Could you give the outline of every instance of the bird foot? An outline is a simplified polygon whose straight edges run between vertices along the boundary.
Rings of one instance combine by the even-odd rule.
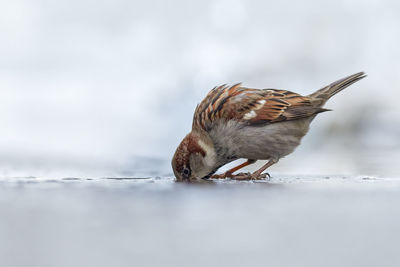
[[[270,175],[267,173],[260,173],[262,174],[253,173],[247,172],[249,173],[239,173],[235,175],[232,175],[231,179],[236,180],[260,180],[268,178],[266,177],[270,178]]]
[[[224,172],[226,173],[219,174],[215,174],[210,177],[213,179],[219,179],[232,178],[233,174],[232,176],[232,173],[228,172]]]

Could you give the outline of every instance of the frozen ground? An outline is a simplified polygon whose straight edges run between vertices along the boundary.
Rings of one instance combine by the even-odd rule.
[[[400,179],[392,178],[329,176],[301,176],[273,175],[271,181],[249,182],[221,181],[203,184],[177,184],[170,176],[127,178],[4,178],[0,180],[0,266],[10,267],[19,266],[86,266],[284,266],[400,266],[400,256],[397,245],[400,238]]]

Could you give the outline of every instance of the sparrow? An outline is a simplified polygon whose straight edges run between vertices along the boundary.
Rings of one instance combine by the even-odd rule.
[[[229,178],[238,180],[265,179],[268,174],[263,173],[267,168],[276,163],[282,158],[293,152],[308,131],[310,124],[317,114],[330,110],[323,107],[327,100],[342,90],[366,76],[364,72],[359,72],[334,82],[327,86],[309,95],[305,96],[289,91],[276,89],[256,89],[243,87],[240,83],[230,86],[225,84],[212,89],[195,109],[191,132],[185,136],[177,148],[172,160],[172,167],[177,181],[199,181],[210,178],[219,179]],[[266,164],[253,173],[243,173],[233,174],[238,170],[253,163],[258,160],[267,160]],[[213,175],[221,166],[241,158],[248,160],[220,175]]]

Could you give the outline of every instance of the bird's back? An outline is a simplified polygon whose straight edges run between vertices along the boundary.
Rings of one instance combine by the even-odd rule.
[[[291,153],[299,145],[302,138],[309,130],[309,125],[316,115],[327,110],[322,107],[328,99],[353,83],[366,76],[361,72],[337,81],[323,88],[308,96],[303,96],[290,91],[274,89],[255,89],[243,87],[239,84],[229,87],[225,85],[214,88],[198,106],[195,111],[192,128],[207,131],[213,141],[222,165],[236,158],[261,159],[278,159]]]

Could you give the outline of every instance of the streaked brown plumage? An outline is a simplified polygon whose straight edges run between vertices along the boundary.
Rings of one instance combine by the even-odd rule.
[[[247,158],[247,162],[236,167],[221,175],[215,175],[211,178],[257,179],[266,177],[262,172],[281,158],[291,153],[300,143],[302,137],[307,133],[310,123],[317,114],[329,110],[322,107],[330,97],[357,81],[365,77],[365,73],[361,72],[337,81],[307,96],[302,96],[296,93],[284,90],[270,89],[254,89],[243,87],[239,84],[231,86],[223,85],[212,89],[197,107],[194,114],[192,130],[183,140],[178,147],[172,160],[172,165],[177,181],[209,178],[219,167],[239,158]],[[238,174],[233,176],[233,172],[256,161],[257,160],[270,160],[261,168],[252,174]]]

